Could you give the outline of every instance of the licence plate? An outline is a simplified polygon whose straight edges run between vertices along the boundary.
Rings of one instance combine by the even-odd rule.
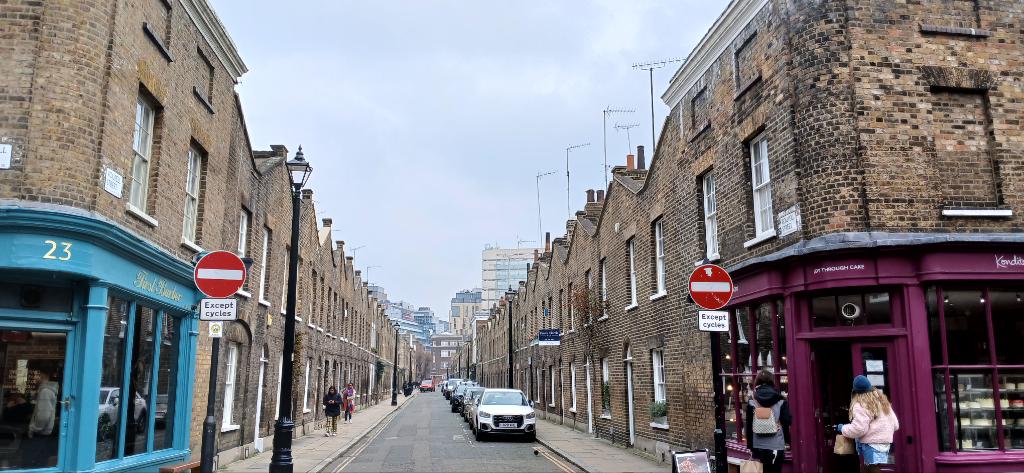
[[[517,428],[517,424],[515,423],[499,423],[497,428]]]

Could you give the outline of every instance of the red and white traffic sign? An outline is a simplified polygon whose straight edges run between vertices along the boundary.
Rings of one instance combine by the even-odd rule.
[[[242,260],[232,252],[224,251],[214,251],[203,256],[196,264],[194,272],[194,280],[198,289],[207,296],[213,298],[226,298],[236,293],[243,285],[246,278],[246,269]]]
[[[706,264],[696,268],[690,275],[689,288],[691,296],[695,303],[702,308],[709,310],[717,310],[727,305],[734,293],[734,285],[729,273],[719,266],[711,264]]]

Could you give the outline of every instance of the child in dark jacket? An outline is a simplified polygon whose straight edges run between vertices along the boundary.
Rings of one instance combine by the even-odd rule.
[[[786,445],[790,443],[790,427],[793,422],[787,402],[775,387],[774,376],[771,372],[762,370],[755,379],[754,395],[746,407],[745,434],[747,446],[752,451],[752,456],[762,463],[764,473],[777,473],[781,472]],[[774,418],[776,425],[772,428],[759,427],[759,430],[768,430],[769,432],[754,432],[755,411],[760,407],[764,414]],[[762,418],[761,425],[766,425]]]
[[[325,395],[323,401],[325,411],[328,421],[327,431],[324,436],[337,436],[338,417],[341,415],[342,399],[335,386],[331,386]]]

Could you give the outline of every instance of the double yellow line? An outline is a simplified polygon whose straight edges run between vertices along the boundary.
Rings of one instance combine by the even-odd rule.
[[[562,471],[566,473],[573,473],[576,471],[574,469],[559,459],[545,448],[539,447],[535,447],[533,448],[551,462]]]
[[[370,436],[363,439],[363,442],[354,452],[346,453],[346,457],[333,472],[336,473],[340,473],[372,443],[390,424],[397,416],[398,410],[396,410],[391,413],[387,414],[391,416],[383,425],[378,426],[377,430]]]

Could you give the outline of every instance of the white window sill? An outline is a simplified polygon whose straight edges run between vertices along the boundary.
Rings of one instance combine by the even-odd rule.
[[[637,303],[634,303],[629,305],[624,308],[624,311],[631,311],[639,307]]]
[[[570,408],[568,411],[575,414],[577,412],[576,408]]]
[[[259,304],[266,307],[270,307],[271,305],[272,304],[268,301],[264,300],[259,300]]]
[[[222,425],[220,430],[222,433],[235,431],[240,430],[240,425]]]
[[[986,208],[946,208],[941,211],[942,216],[957,217],[979,217],[983,218],[998,217],[1012,217],[1014,212],[1010,209]]]
[[[305,408],[304,408],[302,412],[304,413],[308,413],[312,412],[311,409]]]
[[[181,243],[180,241],[181,246],[185,247],[193,251],[200,253],[204,251],[204,249],[192,242],[182,238]]]
[[[668,295],[667,291],[662,291],[657,293],[653,294],[649,297],[649,300],[653,301],[658,300],[667,296]]]
[[[247,299],[251,299],[252,294],[248,292],[243,289],[239,289],[236,293],[238,295],[243,297]]]
[[[280,312],[281,315],[285,315],[287,314],[286,309],[282,308]]]
[[[307,327],[310,328],[315,328],[314,324],[311,323],[307,323]]]
[[[556,404],[552,403],[551,403],[547,405],[549,406],[548,407],[552,408],[556,407]]]
[[[576,332],[576,331],[574,328],[569,330],[566,333],[566,335],[572,334]]]
[[[661,423],[650,422],[650,427],[657,429],[665,430],[669,430],[669,425],[667,424],[659,424]]]
[[[148,225],[154,228],[158,227],[159,224],[157,220],[142,210],[127,202],[126,207],[127,213],[141,220]]]
[[[296,315],[295,317],[294,315],[294,320],[299,321],[297,322],[302,322],[303,319],[300,317]]]
[[[599,417],[599,418],[604,419],[608,419],[610,420],[612,418],[610,414],[601,414]]]
[[[596,320],[599,322],[607,320],[609,317],[610,316],[606,314]]]
[[[759,235],[752,239],[747,241],[743,243],[744,248],[750,248],[763,242],[776,237],[776,231],[773,229]]]
[[[324,329],[320,327],[316,327],[316,330],[319,332],[324,333]]]

